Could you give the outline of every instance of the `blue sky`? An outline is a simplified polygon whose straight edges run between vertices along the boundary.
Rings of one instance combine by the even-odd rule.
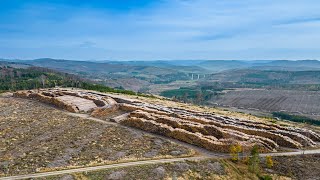
[[[43,0],[0,0],[0,58],[15,58],[30,59],[44,57],[64,59],[91,60],[128,60],[211,59],[320,59],[320,0],[153,0],[53,0],[49,1]]]

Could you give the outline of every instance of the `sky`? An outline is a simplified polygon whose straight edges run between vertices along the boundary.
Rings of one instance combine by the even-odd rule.
[[[31,59],[48,57],[60,59],[83,60],[171,60],[184,59],[232,60],[239,59],[243,60],[276,59],[320,59],[320,4],[320,0],[89,0],[0,0],[0,57],[12,59]]]

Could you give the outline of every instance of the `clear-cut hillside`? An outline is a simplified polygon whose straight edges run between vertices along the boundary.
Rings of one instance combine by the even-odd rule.
[[[25,174],[78,168],[82,167],[103,165],[123,162],[142,161],[153,159],[170,158],[191,156],[195,153],[192,149],[166,139],[157,137],[145,132],[138,131],[114,123],[97,121],[95,118],[89,117],[85,114],[73,114],[33,100],[8,97],[4,97],[1,93],[0,98],[0,180],[4,176],[26,175]]]
[[[264,122],[259,122],[246,119],[241,119],[224,116],[218,114],[192,110],[185,108],[170,107],[165,105],[148,103],[138,99],[127,99],[119,95],[105,94],[92,91],[65,89],[41,89],[43,90],[21,91],[14,93],[15,97],[34,99],[45,103],[52,104],[56,106],[75,113],[89,113],[93,116],[105,120],[109,120],[123,125],[128,126],[169,137],[185,142],[216,152],[229,152],[231,145],[239,144],[243,147],[244,151],[249,151],[254,145],[258,145],[263,152],[277,151],[280,147],[299,149],[305,147],[315,147],[320,140],[320,136],[315,132],[305,129],[293,127],[282,126],[275,124]]]

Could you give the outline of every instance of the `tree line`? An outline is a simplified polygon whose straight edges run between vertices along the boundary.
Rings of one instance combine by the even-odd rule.
[[[9,91],[24,90],[42,88],[48,88],[58,86],[68,87],[75,86],[79,81],[80,83],[81,79],[73,75],[68,75],[64,73],[59,73],[55,71],[49,69],[37,67],[23,68],[15,68],[8,66],[2,66],[0,69],[0,90],[5,91]]]
[[[282,112],[273,112],[272,114],[274,117],[282,119],[291,121],[301,123],[306,123],[308,124],[320,126],[320,120],[313,119],[308,117],[296,115],[293,115]]]
[[[76,75],[65,73],[50,69],[46,68],[39,67],[19,68],[15,68],[8,66],[0,66],[0,92],[10,91],[25,90],[44,88],[61,87],[72,87],[103,92],[110,92],[149,97],[153,97],[155,96],[139,93],[133,91],[122,89],[117,89],[105,86],[101,84],[97,84],[87,79],[81,78]]]

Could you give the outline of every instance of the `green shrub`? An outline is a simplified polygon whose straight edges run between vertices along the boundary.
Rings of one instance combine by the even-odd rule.
[[[263,180],[272,180],[272,177],[269,175],[263,175],[258,177],[260,178],[258,179]]]
[[[307,123],[313,125],[318,125],[318,126],[320,125],[320,121],[318,120],[313,119],[308,117],[296,115],[293,115],[282,112],[273,112],[272,114],[274,117],[287,120],[300,123]]]

